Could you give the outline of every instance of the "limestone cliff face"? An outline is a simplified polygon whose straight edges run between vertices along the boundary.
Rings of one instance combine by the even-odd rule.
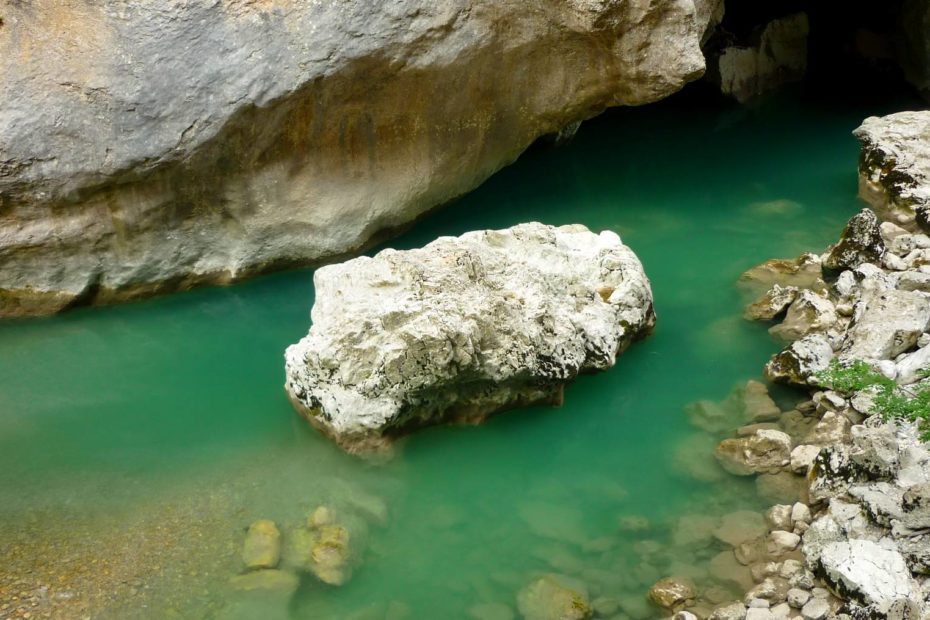
[[[228,282],[268,268],[322,262],[357,250],[435,206],[469,190],[518,156],[534,139],[612,106],[645,104],[671,94],[704,72],[700,39],[720,2],[683,0],[263,0],[36,0],[2,4],[0,17],[0,316],[48,313],[81,303],[104,303],[210,282]]]

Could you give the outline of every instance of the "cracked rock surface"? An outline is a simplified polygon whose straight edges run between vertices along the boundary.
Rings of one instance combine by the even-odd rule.
[[[286,389],[300,414],[350,452],[381,448],[408,429],[445,422],[477,422],[502,409],[535,403],[560,403],[563,386],[582,373],[611,368],[617,356],[635,340],[650,334],[655,321],[650,284],[636,255],[610,230],[596,234],[580,225],[553,227],[531,222],[508,229],[471,232],[458,237],[442,237],[420,249],[406,251],[384,250],[373,258],[362,257],[315,271],[316,297],[309,334],[286,351]]]

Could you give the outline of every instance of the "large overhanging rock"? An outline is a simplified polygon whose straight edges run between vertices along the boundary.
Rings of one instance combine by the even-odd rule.
[[[382,448],[397,436],[416,427],[449,422],[478,422],[498,410],[535,403],[560,402],[563,386],[581,373],[607,369],[630,343],[650,333],[655,321],[650,285],[636,256],[613,232],[592,233],[582,226],[549,227],[534,222],[499,231],[471,232],[457,238],[443,237],[422,248],[408,251],[384,250],[373,258],[362,257],[315,271],[316,297],[309,334],[286,351],[286,389],[299,413],[347,450],[360,452]]]
[[[129,0],[5,2],[0,27],[0,306],[0,317],[52,312],[80,303],[103,303],[211,282],[228,282],[265,269],[332,260],[363,247],[432,208],[468,191],[519,155],[534,140],[617,105],[638,105],[661,99],[702,75],[705,62],[699,45],[709,21],[720,19],[720,0],[347,0],[338,2]]]

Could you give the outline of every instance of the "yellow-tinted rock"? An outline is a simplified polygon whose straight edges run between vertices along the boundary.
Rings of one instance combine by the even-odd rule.
[[[247,568],[275,568],[280,560],[281,546],[281,535],[273,521],[263,519],[255,522],[250,526],[243,547],[242,558]]]

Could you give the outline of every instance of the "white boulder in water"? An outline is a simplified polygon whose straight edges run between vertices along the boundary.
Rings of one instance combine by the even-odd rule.
[[[307,336],[286,350],[286,389],[299,413],[348,451],[365,451],[387,446],[393,438],[416,427],[451,422],[477,423],[498,410],[537,403],[561,403],[563,386],[582,373],[607,369],[632,342],[649,334],[655,323],[652,293],[640,261],[613,231],[596,234],[579,225],[556,227],[531,222],[508,229],[470,232],[458,237],[442,237],[420,249],[405,251],[385,250],[372,257],[361,257],[315,271],[316,301],[311,311],[312,326]]]

